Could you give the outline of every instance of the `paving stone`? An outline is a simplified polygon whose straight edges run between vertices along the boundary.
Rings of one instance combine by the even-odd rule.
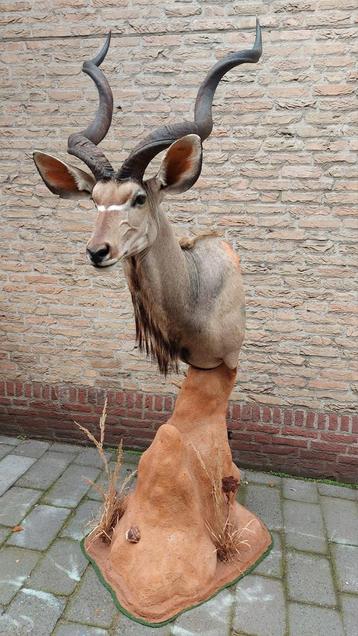
[[[0,459],[5,456],[9,453],[14,450],[14,447],[10,445],[2,444],[0,442]]]
[[[73,517],[70,518],[61,533],[61,536],[71,538],[79,541],[88,534],[91,528],[91,522],[98,517],[99,512],[102,506],[102,503],[96,501],[88,500],[81,503],[77,509]]]
[[[41,556],[38,552],[11,547],[7,547],[0,552],[0,603],[6,604],[10,602],[17,592],[25,582]]]
[[[330,484],[317,484],[318,491],[322,496],[326,496],[337,497],[343,499],[358,500],[358,489],[354,489],[348,487]]]
[[[73,455],[69,453],[57,453],[47,451],[18,481],[16,485],[46,490],[56,481],[73,459]]]
[[[348,546],[349,545],[334,544],[332,547],[332,552],[338,587],[342,592],[352,592],[358,594],[358,547]],[[357,616],[357,626],[358,624],[358,614]]]
[[[104,464],[96,448],[84,448],[77,456],[74,463],[82,465],[94,466],[98,468],[103,468]],[[111,459],[113,454],[112,451],[104,451],[108,461]]]
[[[53,633],[56,636],[109,636],[109,632],[100,628],[93,627],[77,623],[67,622],[68,623],[63,623],[58,626]]]
[[[245,472],[245,481],[248,481],[249,484],[254,483],[270,485],[279,486],[281,482],[281,477],[267,473],[257,471],[253,471],[248,469]]]
[[[276,577],[281,578],[282,574],[282,544],[280,535],[277,531],[272,533],[273,541],[273,546],[268,556],[264,558],[254,570],[254,574],[260,574],[272,577]]]
[[[9,534],[10,529],[9,528],[1,527],[0,525],[0,546],[4,543],[6,539]]]
[[[66,618],[70,620],[88,623],[94,626],[103,627],[109,627],[117,610],[113,602],[111,595],[99,580],[91,565],[86,571],[82,579],[78,593],[70,599],[69,603],[66,609]]]
[[[188,633],[192,635],[204,636],[216,636],[219,634],[224,635],[228,633],[234,598],[233,594],[231,590],[224,590],[206,603],[184,613],[176,620],[172,632],[173,636],[181,636]]]
[[[78,454],[82,449],[83,451],[83,446],[70,443],[55,442],[51,444],[50,449],[51,452],[66,452],[74,454],[72,455]]]
[[[53,543],[44,557],[34,570],[26,584],[26,586],[33,589],[42,590],[55,594],[66,595],[71,594],[80,580],[83,573],[88,564],[88,562],[81,550],[79,543],[72,541],[59,539]]]
[[[88,492],[87,495],[88,498],[95,501],[100,502],[104,499],[103,498],[101,494],[96,488],[97,487],[92,486]],[[107,484],[107,480],[105,474],[101,473],[95,483],[100,488],[105,489]]]
[[[317,487],[316,483],[311,482],[303,480],[294,479],[288,478],[283,478],[283,496],[288,499],[305,502],[316,503],[318,502],[318,496]]]
[[[0,524],[8,526],[14,526],[20,523],[27,513],[38,500],[41,497],[42,493],[37,490],[33,490],[28,488],[21,488],[14,486],[3,495],[0,498]]]
[[[343,615],[343,622],[346,634],[346,636],[357,636],[358,630],[358,596],[348,595],[341,595],[341,603]]]
[[[17,456],[11,453],[0,460],[0,496],[2,496],[17,480],[20,476],[24,474],[35,461],[35,458]]]
[[[252,575],[248,575],[239,582],[236,587],[236,598],[237,602],[233,622],[233,627],[236,632],[242,632],[259,636],[283,636],[286,632],[285,603],[282,582],[260,576]]]
[[[341,618],[338,612],[332,609],[318,607],[307,605],[293,603],[289,605],[289,616],[290,636],[344,636],[344,633]]]
[[[126,617],[126,616],[118,612],[118,616],[115,627],[113,631],[113,636],[169,636],[174,633],[173,628],[173,624],[161,627],[154,628],[137,623]],[[181,636],[191,635],[192,632],[181,631]]]
[[[236,499],[241,505],[245,506],[246,497],[247,489],[247,483],[245,480],[241,479],[239,488],[237,494]]]
[[[336,606],[336,596],[329,562],[326,558],[316,555],[292,552],[287,553],[287,583],[290,600]]]
[[[356,503],[352,501],[339,499],[331,497],[322,497],[321,503],[324,519],[326,524],[328,537],[330,541],[338,543],[344,543],[358,546],[358,507]]]
[[[48,442],[33,440],[27,440],[20,443],[13,451],[14,454],[23,456],[30,457],[38,458],[42,456],[44,452],[48,449],[50,445]]]
[[[47,593],[29,589],[23,589],[17,595],[5,613],[0,616],[0,634],[5,636],[24,636],[29,634],[35,636],[48,636],[53,633],[53,629],[64,609],[65,601]]]
[[[23,531],[12,535],[8,540],[7,544],[30,548],[38,550],[46,550],[56,536],[70,512],[67,508],[61,508],[44,505],[36,505],[26,518],[22,521]]]
[[[65,471],[45,496],[43,500],[46,503],[61,506],[75,507],[90,488],[90,484],[87,480],[95,480],[99,473],[98,468],[87,466],[76,465],[72,464]]]
[[[135,464],[136,468],[138,466],[140,458],[142,457],[143,453],[137,453],[134,451],[128,451],[124,450],[123,460],[125,464]],[[242,470],[241,472],[242,476],[244,473]]]
[[[278,489],[254,484],[250,484],[247,488],[246,504],[247,508],[258,516],[270,529],[277,530],[282,529],[282,518],[280,497],[280,493]]]
[[[322,553],[327,553],[327,543],[321,510],[319,505],[308,503],[285,500],[283,502],[284,526],[287,546],[306,551]]]
[[[1,435],[0,436],[0,444],[8,444],[14,446],[18,445],[20,442],[20,440],[16,437]]]
[[[124,453],[124,462],[127,463],[134,464],[138,465],[140,459],[143,453],[129,450],[125,450]]]

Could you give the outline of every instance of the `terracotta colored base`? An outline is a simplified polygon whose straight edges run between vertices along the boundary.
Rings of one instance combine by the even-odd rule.
[[[222,365],[216,369],[207,372],[190,368],[177,400],[174,413],[167,423],[161,426],[151,446],[142,456],[139,463],[137,486],[127,499],[125,512],[115,528],[111,545],[88,538],[85,542],[85,551],[98,568],[105,582],[110,586],[124,611],[138,621],[157,625],[172,619],[179,613],[206,600],[251,569],[268,550],[271,544],[271,537],[264,524],[250,512],[236,502],[235,497],[240,477],[239,469],[233,464],[227,437],[225,417],[228,399],[237,374]],[[236,559],[225,560],[228,543],[219,539],[226,525],[227,534],[235,538]],[[136,543],[129,541],[127,537],[139,539]]]

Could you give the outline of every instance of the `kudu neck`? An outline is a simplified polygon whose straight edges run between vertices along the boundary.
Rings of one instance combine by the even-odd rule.
[[[156,216],[155,221],[157,225],[157,235],[155,240],[151,246],[146,252],[141,261],[142,271],[148,285],[155,290],[157,300],[166,308],[178,310],[181,306],[185,306],[185,298],[187,298],[189,283],[189,278],[186,266],[186,260],[174,231],[173,227],[169,221],[165,212],[158,207],[155,212]]]

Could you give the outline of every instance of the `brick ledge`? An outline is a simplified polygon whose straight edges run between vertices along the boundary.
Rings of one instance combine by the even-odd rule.
[[[353,483],[357,482],[358,468],[358,415],[321,412],[300,408],[271,407],[230,401],[227,420],[230,442],[234,460],[242,467],[249,467],[264,470],[278,470],[299,476],[331,478]],[[74,420],[96,431],[106,394],[108,399],[107,443],[113,445],[122,438],[126,447],[145,449],[150,443],[159,425],[168,419],[174,407],[175,397],[130,391],[114,391],[82,386],[41,384],[37,382],[5,381],[0,383],[0,427],[2,433],[85,443],[83,435],[74,424]]]

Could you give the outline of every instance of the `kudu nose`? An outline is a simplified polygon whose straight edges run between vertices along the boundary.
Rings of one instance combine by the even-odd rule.
[[[100,265],[108,255],[110,252],[110,246],[107,242],[105,244],[99,247],[100,248],[96,247],[96,249],[90,249],[88,246],[86,250],[91,262],[95,265]]]

